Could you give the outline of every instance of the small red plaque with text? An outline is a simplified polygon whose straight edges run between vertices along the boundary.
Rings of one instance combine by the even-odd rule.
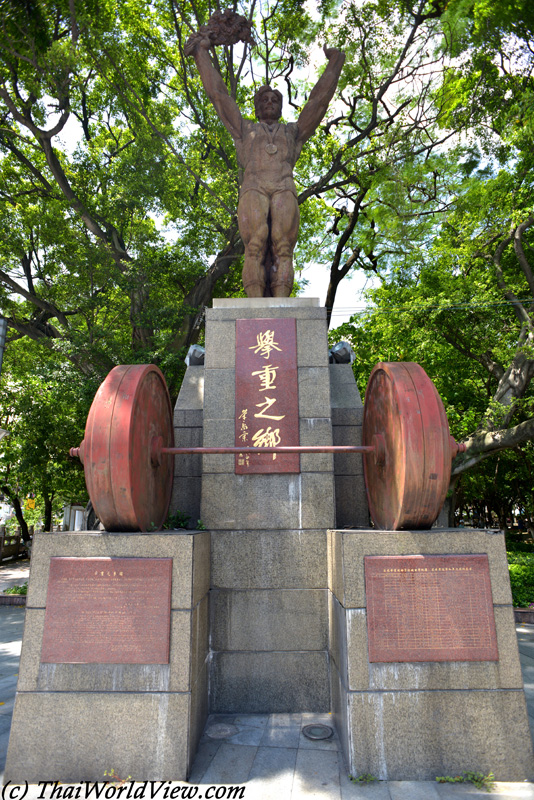
[[[172,558],[87,558],[51,557],[41,659],[45,663],[169,664]]]
[[[236,474],[261,473],[300,473],[300,454],[275,454],[261,453],[261,447],[288,446],[299,445],[298,373],[297,368],[296,319],[284,319],[242,319],[236,321],[236,379],[235,446],[252,447],[258,448],[258,453],[244,453],[236,455],[235,470]]]
[[[365,583],[367,602],[367,619],[370,662],[473,661],[498,661],[498,654],[488,560],[487,555],[365,556]]]

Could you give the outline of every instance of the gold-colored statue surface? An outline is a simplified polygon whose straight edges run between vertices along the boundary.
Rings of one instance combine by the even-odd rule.
[[[248,297],[288,297],[294,285],[293,253],[297,238],[300,218],[293,169],[305,142],[311,137],[323,118],[335,91],[345,58],[342,52],[333,48],[324,49],[328,64],[314,88],[296,123],[281,124],[282,94],[268,86],[261,86],[254,98],[257,123],[244,119],[234,99],[230,96],[220,75],[213,65],[208,51],[216,43],[232,44],[238,41],[252,42],[250,25],[244,17],[225,10],[217,13],[187,42],[185,53],[194,57],[205,91],[234,141],[239,165],[243,172],[238,208],[238,225],[245,249],[243,273],[243,284]]]

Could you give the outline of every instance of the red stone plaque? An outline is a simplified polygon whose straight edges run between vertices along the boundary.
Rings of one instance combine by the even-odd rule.
[[[245,453],[236,455],[235,474],[262,473],[300,473],[300,457],[298,453],[284,454],[261,453],[262,447],[299,445],[298,383],[296,340],[296,319],[242,319],[236,321],[236,383],[235,446],[258,447],[258,453]]]
[[[169,664],[172,558],[85,558],[51,557],[41,659],[45,663]]]
[[[457,555],[433,556],[414,555],[410,556],[365,556],[365,576],[369,654],[369,662],[474,661],[497,661],[498,656],[488,559],[487,555]]]

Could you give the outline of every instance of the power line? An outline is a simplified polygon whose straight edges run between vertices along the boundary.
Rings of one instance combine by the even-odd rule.
[[[359,307],[333,307],[332,316],[341,316],[371,313],[380,313],[387,314],[399,312],[403,313],[424,310],[436,309],[441,310],[452,310],[468,308],[488,308],[498,306],[512,306],[526,303],[530,304],[534,302],[533,298],[527,298],[514,301],[499,301],[483,303],[473,303],[439,304],[431,304],[427,305],[417,304],[391,307],[386,309],[367,306]]]

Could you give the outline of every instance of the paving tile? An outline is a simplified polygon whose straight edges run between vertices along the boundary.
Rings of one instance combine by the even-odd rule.
[[[211,762],[202,779],[202,784],[239,784],[247,781],[257,751],[257,747],[238,745],[223,742]]]
[[[491,794],[492,798],[498,797],[508,800],[534,800],[534,784],[525,782],[515,782],[511,783],[503,782],[497,782],[494,789]]]
[[[302,732],[300,733],[299,744],[300,749],[307,750],[319,750],[332,751],[336,752],[341,750],[341,744],[334,730],[333,736],[328,739],[320,740],[309,740]],[[329,727],[334,727],[331,723]]]
[[[229,743],[239,745],[258,746],[262,740],[265,731],[264,727],[240,726],[239,732],[226,740]]]
[[[232,736],[228,737],[225,741],[231,744],[249,746],[258,746],[261,741],[268,722],[268,715],[236,715],[232,718],[225,716],[224,721],[229,723],[238,728],[238,733]],[[219,724],[223,719],[222,715],[213,715],[213,722]]]
[[[301,735],[301,728],[300,724],[294,725],[280,725],[267,725],[263,733],[260,745],[274,748],[298,748]]]
[[[268,725],[289,726],[300,726],[302,723],[302,713],[274,713],[269,715]]]
[[[329,725],[330,727],[334,727],[334,723],[332,714],[327,712],[323,713],[306,713],[301,713],[301,718],[302,726],[313,724],[320,724]]]
[[[235,715],[227,714],[212,714],[208,716],[206,724],[206,728],[212,724],[229,724],[234,723]]]
[[[389,792],[392,800],[440,800],[440,796],[438,792],[436,783],[428,781],[405,781],[401,782],[393,781],[389,781],[388,786]]]
[[[528,639],[518,636],[518,642],[519,652],[524,655],[534,660],[534,642],[531,635]]]
[[[328,713],[319,714],[309,713],[303,713],[301,723],[303,728],[308,725],[315,724],[325,725],[333,729],[334,733],[329,739],[319,740],[313,740],[309,739],[301,732],[299,743],[299,747],[303,749],[337,751],[341,749],[340,743],[336,733],[334,721],[332,715]]]
[[[268,723],[269,715],[265,714],[258,715],[254,714],[245,714],[241,715],[235,715],[232,722],[239,727],[255,727],[263,729]]]
[[[222,742],[208,739],[200,743],[191,772],[188,779],[190,783],[200,783],[204,775],[221,745]]]
[[[3,698],[4,693],[9,692],[15,692],[18,679],[18,675],[15,670],[11,675],[7,675],[0,679],[0,702]]]
[[[5,606],[0,606],[0,642],[4,643],[7,642],[21,641],[25,616],[25,607]]]
[[[342,757],[336,753],[323,750],[299,750],[297,755],[291,800],[311,800],[311,798],[318,800],[341,800],[341,793],[339,777],[339,761]]]
[[[15,687],[9,694],[7,692],[1,695],[0,696],[0,701],[4,704],[0,706],[0,720],[5,717],[10,719],[12,716],[15,698]]]
[[[225,740],[219,740],[213,739],[209,737],[207,732],[212,725],[221,725],[219,724],[234,725],[235,715],[213,714],[209,715],[202,735],[200,741],[203,742],[216,741],[220,742]]]
[[[280,800],[280,798],[289,798],[291,795],[297,752],[296,748],[282,750],[268,747],[259,747],[254,760],[246,787],[245,797],[249,800],[256,795],[263,800]]]
[[[9,734],[12,718],[12,714],[8,715],[4,715],[0,716],[0,735],[4,733]]]
[[[9,740],[9,729],[0,733],[0,773],[3,773],[5,766],[7,751]]]
[[[493,796],[493,794],[489,795],[486,791],[477,789],[473,784],[467,783],[449,784],[451,783],[439,784],[436,783],[436,786],[440,800],[472,800],[473,797],[483,797]]]

